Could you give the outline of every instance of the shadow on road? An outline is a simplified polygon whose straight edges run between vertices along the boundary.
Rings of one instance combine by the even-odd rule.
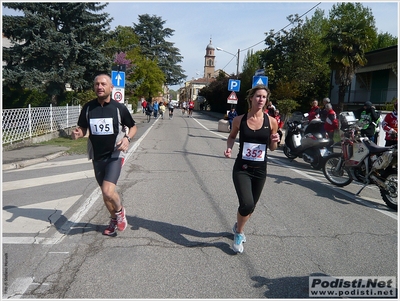
[[[189,248],[194,248],[215,247],[230,255],[235,255],[229,244],[221,241],[223,238],[233,239],[233,234],[229,232],[203,232],[195,230],[182,226],[168,223],[144,219],[136,216],[127,216],[128,223],[132,230],[146,229],[157,234],[174,243]],[[48,222],[48,227],[54,226],[57,231],[66,235],[73,235],[86,233],[94,231],[100,233],[105,229],[107,225],[98,225],[83,222],[75,223],[71,222],[64,216],[60,210],[52,209],[52,210],[36,208],[19,208],[16,206],[4,206],[3,209],[13,214],[6,222],[11,222],[20,217]],[[185,237],[190,236],[198,239],[190,240]]]
[[[164,222],[144,219],[136,216],[132,217],[127,217],[129,225],[132,225],[132,230],[138,230],[143,228],[155,233],[174,243],[185,247],[194,248],[215,247],[230,255],[236,254],[230,247],[230,245],[220,240],[226,238],[233,239],[233,234],[228,232],[221,232],[217,233],[211,232],[203,232],[195,230],[182,226]],[[189,240],[184,236],[189,236],[200,239]]]
[[[301,299],[306,298],[310,298],[309,293],[309,276],[304,276],[298,277],[285,277],[273,279],[260,276],[255,276],[250,278],[255,282],[254,287],[261,288],[259,287],[264,287],[267,289],[264,294],[265,297],[275,299],[282,298]],[[319,273],[315,273],[310,275],[311,276],[328,276],[325,274]]]

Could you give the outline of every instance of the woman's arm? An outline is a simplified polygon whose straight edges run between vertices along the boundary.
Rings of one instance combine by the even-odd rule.
[[[232,122],[232,128],[227,140],[227,147],[225,151],[224,152],[225,157],[229,158],[231,157],[232,149],[234,145],[237,135],[239,131],[240,123],[243,116],[244,115],[240,115],[240,116],[235,117]]]
[[[280,140],[279,134],[277,133],[278,131],[278,125],[276,119],[270,116],[268,116],[270,123],[271,130],[271,134],[269,144],[269,148],[272,152],[273,151],[277,149],[277,145]]]

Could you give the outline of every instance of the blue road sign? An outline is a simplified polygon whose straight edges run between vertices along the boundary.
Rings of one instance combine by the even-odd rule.
[[[264,76],[265,74],[265,70],[263,69],[258,69],[257,71],[256,69],[254,76]]]
[[[112,84],[116,87],[124,88],[125,86],[125,72],[119,71],[112,71],[111,76],[112,80]]]
[[[228,91],[230,91],[239,92],[240,90],[240,80],[229,79],[228,86]]]
[[[268,86],[268,77],[266,76],[253,76],[253,80],[252,87],[253,88],[257,85],[263,85]]]

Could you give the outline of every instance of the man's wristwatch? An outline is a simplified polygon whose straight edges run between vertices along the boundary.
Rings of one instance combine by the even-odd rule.
[[[123,137],[127,138],[128,142],[131,142],[131,138],[127,135],[126,135]]]

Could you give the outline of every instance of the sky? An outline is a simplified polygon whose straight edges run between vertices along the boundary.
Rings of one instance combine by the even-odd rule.
[[[242,70],[243,60],[249,50],[257,51],[266,47],[263,41],[270,30],[277,32],[283,28],[290,29],[289,22],[286,18],[290,15],[304,15],[303,19],[312,17],[316,9],[322,9],[327,17],[335,2],[281,1],[277,2],[261,1],[157,1],[109,1],[105,11],[114,19],[111,24],[111,30],[118,26],[132,26],[138,22],[138,16],[144,14],[155,15],[165,21],[164,27],[174,30],[173,35],[166,40],[173,43],[183,57],[181,66],[187,76],[186,80],[190,80],[204,76],[204,58],[207,46],[211,41],[213,46],[221,48],[227,52],[215,50],[215,69],[222,69],[229,74],[236,74],[236,56],[239,49],[239,70]],[[393,36],[398,37],[399,17],[399,1],[374,2],[360,1],[365,7],[371,8],[375,21],[375,25],[379,33],[387,32]],[[182,85],[170,86],[170,89],[177,90]],[[3,10],[3,14],[7,14],[7,10]]]
[[[155,15],[165,21],[164,27],[174,30],[173,35],[166,40],[173,43],[183,57],[181,64],[188,80],[204,76],[204,58],[207,46],[211,39],[213,47],[219,47],[229,53],[215,50],[215,68],[224,70],[229,74],[236,74],[237,65],[235,56],[240,48],[239,60],[239,70],[242,70],[243,60],[249,50],[257,51],[266,47],[263,41],[270,29],[276,32],[289,25],[288,16],[296,14],[311,18],[317,8],[323,10],[327,17],[335,2],[276,2],[258,1],[248,2],[230,1],[176,2],[158,1],[156,2],[109,2],[106,10],[114,20],[111,24],[112,28],[119,25],[130,26],[138,22],[138,16],[144,14]],[[379,32],[387,32],[394,36],[398,37],[398,25],[399,7],[398,2],[366,2],[361,2],[363,6],[371,8]],[[180,86],[169,87],[176,91]]]

